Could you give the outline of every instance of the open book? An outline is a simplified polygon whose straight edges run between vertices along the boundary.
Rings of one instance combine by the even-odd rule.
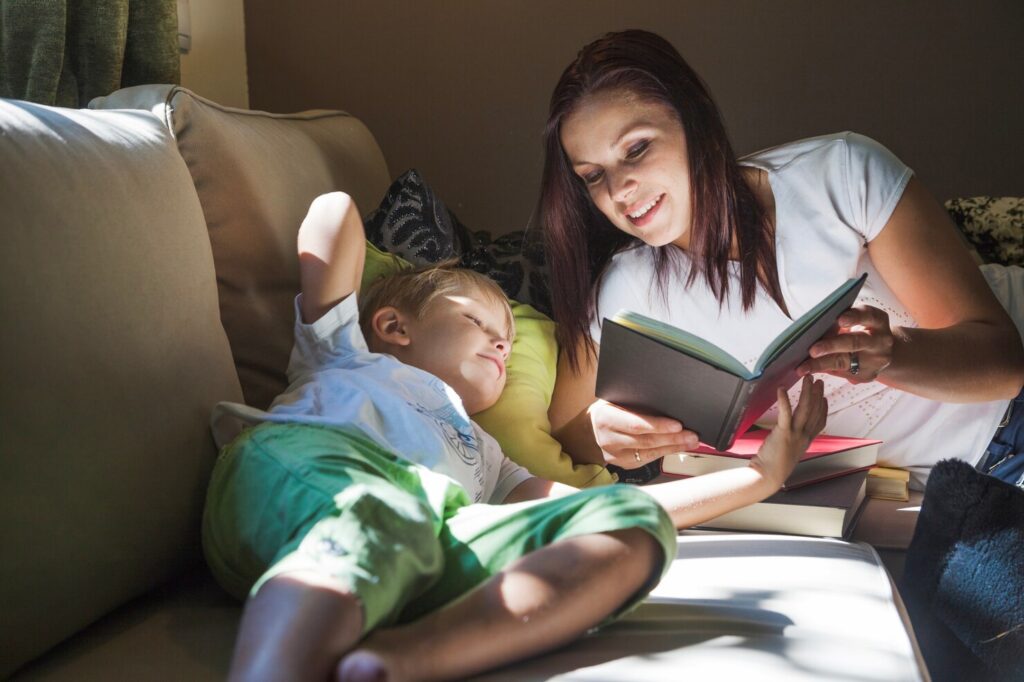
[[[789,389],[798,379],[796,369],[808,356],[809,347],[829,330],[841,313],[851,306],[866,278],[862,275],[844,283],[818,304],[796,320],[770,343],[752,368],[748,368],[720,348],[697,336],[662,322],[628,311],[620,311],[613,319],[604,319],[597,376],[596,396],[612,403],[638,411],[663,414],[679,420],[687,428],[697,432],[701,441],[720,451],[729,450],[738,432],[743,434],[776,400],[776,388]]]

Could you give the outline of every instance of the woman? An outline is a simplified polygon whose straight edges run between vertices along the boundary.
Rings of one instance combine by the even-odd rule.
[[[550,416],[556,437],[580,461],[603,461],[630,469],[696,444],[698,436],[673,419],[632,412],[595,399],[594,389],[601,320],[624,307],[668,322],[710,340],[740,359],[754,359],[783,328],[847,279],[865,271],[870,275],[856,305],[841,316],[839,329],[814,345],[801,373],[824,373],[830,410],[826,433],[883,439],[882,463],[910,468],[920,485],[936,460],[954,456],[988,468],[1003,459],[996,472],[1016,482],[1024,464],[1014,443],[988,447],[994,435],[1006,437],[1020,429],[1007,427],[996,434],[1024,380],[1024,354],[1019,333],[958,238],[946,214],[901,161],[876,142],[851,133],[823,136],[778,147],[736,160],[719,113],[699,77],[666,40],[642,30],[608,34],[583,48],[561,77],[553,93],[545,138],[546,159],[540,200],[562,356]],[[1011,416],[1024,425],[1024,408]]]

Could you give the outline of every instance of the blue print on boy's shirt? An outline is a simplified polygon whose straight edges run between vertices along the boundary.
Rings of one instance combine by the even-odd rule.
[[[409,402],[409,405],[425,416],[431,418],[438,427],[448,448],[455,453],[461,462],[473,470],[473,477],[481,486],[484,482],[483,461],[480,451],[480,447],[471,422],[457,409],[448,396],[443,383],[438,381],[431,381],[429,385],[440,396],[439,406],[431,408],[417,402]]]
[[[471,426],[467,423],[464,428],[459,428],[458,421],[464,421],[453,405],[448,404],[432,409],[417,403],[410,403],[418,412],[431,418],[440,428],[446,443],[452,450],[456,452],[460,460],[467,465],[472,465],[479,460],[479,448],[474,435],[471,431]]]

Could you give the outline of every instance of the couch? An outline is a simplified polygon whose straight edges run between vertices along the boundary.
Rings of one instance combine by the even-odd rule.
[[[0,347],[4,391],[0,395],[0,548],[0,676],[21,680],[216,680],[226,672],[241,608],[208,577],[200,557],[198,530],[206,482],[216,454],[207,426],[211,409],[218,400],[264,402],[276,392],[290,347],[292,299],[298,287],[294,234],[313,196],[342,188],[365,210],[375,207],[391,181],[382,153],[367,127],[346,113],[321,111],[284,115],[226,109],[175,86],[141,86],[95,100],[87,111],[0,100],[0,198],[5,246],[0,252],[0,313],[5,321]],[[859,526],[862,541],[689,531],[681,535],[678,558],[656,591],[632,615],[561,650],[484,675],[480,679],[674,680],[707,678],[907,680],[929,679],[892,580],[914,527],[915,506],[871,501]]]

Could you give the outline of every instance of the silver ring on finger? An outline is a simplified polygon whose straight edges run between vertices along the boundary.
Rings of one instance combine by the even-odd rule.
[[[849,363],[850,363],[848,371],[851,375],[857,375],[860,370],[860,365],[858,355],[856,352],[850,352],[849,355]]]
[[[640,450],[634,450],[634,457],[636,462],[638,463],[642,461],[639,451]]]

